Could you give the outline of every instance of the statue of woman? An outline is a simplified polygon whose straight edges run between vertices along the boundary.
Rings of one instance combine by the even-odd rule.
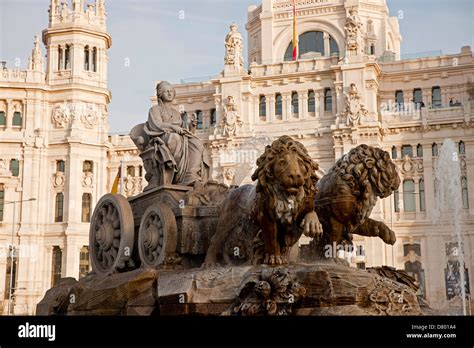
[[[188,121],[185,113],[181,114],[176,110],[172,108],[172,102],[175,97],[175,90],[168,82],[164,81],[157,84],[156,91],[158,103],[150,109],[147,123],[134,128],[131,133],[132,141],[133,139],[137,146],[143,152],[151,147],[154,147],[154,167],[165,177],[160,180],[161,184],[171,184],[192,185],[197,181],[205,179],[209,167],[205,157],[205,150],[202,141],[190,132],[191,122]]]

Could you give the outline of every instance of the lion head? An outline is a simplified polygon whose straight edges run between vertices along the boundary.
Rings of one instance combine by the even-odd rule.
[[[305,147],[299,142],[294,140],[288,136],[283,136],[273,142],[271,146],[267,146],[264,152],[257,161],[257,168],[252,176],[252,180],[258,180],[257,191],[263,193],[268,199],[267,204],[270,209],[277,212],[277,216],[281,218],[284,215],[290,222],[292,216],[299,211],[298,206],[302,202],[305,197],[311,197],[315,195],[316,189],[318,164],[311,159]],[[284,209],[288,206],[288,202],[292,208],[291,211]]]
[[[367,145],[361,145],[353,149],[339,160],[336,164],[334,168],[336,172],[349,186],[357,194],[363,188],[371,187],[376,196],[381,198],[385,198],[391,195],[393,191],[397,190],[400,184],[400,178],[396,170],[396,166],[390,157],[389,153],[381,149],[372,147]]]

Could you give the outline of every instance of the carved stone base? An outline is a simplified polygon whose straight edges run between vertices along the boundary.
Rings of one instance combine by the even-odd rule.
[[[37,307],[37,315],[232,315],[422,315],[426,313],[434,314],[432,310],[420,306],[414,290],[409,286],[380,275],[334,263],[330,261],[323,261],[313,264],[296,264],[285,267],[251,266],[185,270],[141,270],[104,277],[91,275],[76,282],[70,279],[61,283],[58,287],[49,290]]]

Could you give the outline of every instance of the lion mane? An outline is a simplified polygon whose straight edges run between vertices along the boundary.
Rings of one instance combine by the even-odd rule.
[[[310,198],[313,202],[317,191],[316,186],[318,179],[315,172],[319,169],[318,164],[312,160],[303,144],[294,140],[288,136],[282,136],[270,145],[266,146],[265,151],[257,161],[257,168],[251,177],[253,181],[259,180],[256,187],[257,197],[257,206],[261,213],[266,213],[270,212],[274,213],[276,218],[285,219],[287,223],[292,223],[301,212],[301,209],[307,208],[305,201]],[[305,167],[307,176],[304,178],[304,182],[298,194],[294,196],[289,196],[282,188],[279,181],[274,172],[274,163],[289,152],[295,152],[302,161]],[[290,201],[294,208],[290,211],[284,211]],[[264,207],[268,208],[262,211]]]
[[[395,164],[391,159],[389,153],[381,149],[365,145],[359,145],[340,158],[324,177],[319,180],[317,184],[318,191],[315,203],[315,209],[323,227],[323,234],[319,240],[315,240],[315,245],[319,254],[325,245],[333,243],[352,243],[352,234],[356,234],[373,237],[377,236],[383,239],[387,244],[393,244],[395,240],[395,235],[384,223],[369,219],[378,198],[387,198],[400,186],[400,179]]]
[[[353,149],[339,160],[328,175],[333,174],[342,178],[353,191],[354,195],[358,196],[362,193],[366,194],[373,191],[377,197],[386,198],[392,193],[392,188],[399,186],[400,180],[395,166],[390,157],[389,153],[379,148],[371,147],[367,145],[361,145]]]

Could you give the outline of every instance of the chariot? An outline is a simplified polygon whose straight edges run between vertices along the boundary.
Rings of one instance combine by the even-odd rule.
[[[216,230],[220,205],[224,199],[229,187],[210,180],[205,185],[199,182],[193,187],[177,185],[163,185],[128,199],[119,194],[107,194],[101,198],[95,209],[91,220],[89,242],[92,266],[95,273],[105,275],[120,272],[125,272],[140,268],[190,268],[199,267],[203,261],[211,239]]]

